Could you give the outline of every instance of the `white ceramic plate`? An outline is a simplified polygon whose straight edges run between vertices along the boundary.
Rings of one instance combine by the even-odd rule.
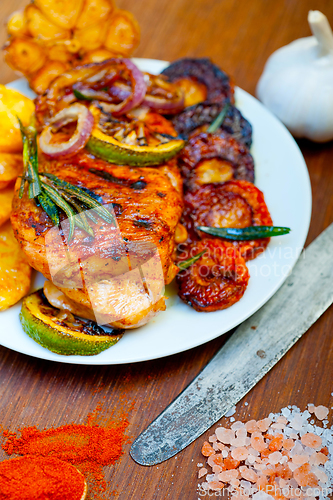
[[[143,361],[171,355],[200,345],[217,337],[238,325],[260,308],[280,287],[297,260],[305,242],[311,217],[311,189],[307,168],[299,148],[288,131],[276,118],[253,97],[237,87],[236,92],[236,104],[253,126],[253,143],[252,152],[255,160],[256,172],[256,185],[264,192],[266,201],[275,225],[292,227],[292,231],[289,235],[273,238],[264,254],[248,264],[251,277],[246,293],[240,301],[228,309],[211,313],[199,313],[180,301],[173,285],[167,287],[168,302],[167,309],[147,325],[136,330],[127,331],[119,343],[99,355],[90,357],[57,355],[38,345],[23,332],[19,320],[20,303],[1,314],[0,331],[0,344],[13,350],[39,358],[67,363],[99,365],[106,364],[119,364]],[[135,62],[144,70],[158,74],[168,63],[146,59],[139,59]],[[9,85],[28,95],[33,95],[25,80],[18,80]],[[43,283],[41,275],[36,275],[35,286]]]

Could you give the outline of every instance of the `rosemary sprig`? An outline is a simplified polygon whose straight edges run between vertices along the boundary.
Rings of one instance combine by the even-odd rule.
[[[43,209],[51,219],[54,225],[58,225],[60,221],[59,214],[59,208],[67,215],[69,223],[69,229],[68,242],[73,238],[75,225],[94,238],[94,233],[93,228],[89,225],[88,218],[94,223],[99,223],[96,215],[100,217],[108,223],[116,224],[115,217],[99,202],[82,189],[58,178],[54,175],[46,173],[39,173],[38,168],[37,133],[33,123],[25,128],[19,120],[23,143],[23,156],[24,170],[19,191],[19,198],[23,196],[26,182],[28,182],[28,196],[38,201]],[[94,214],[90,213],[90,209],[94,209]]]
[[[290,233],[291,229],[287,227],[267,226],[252,226],[241,228],[219,228],[204,226],[198,226],[196,229],[211,235],[223,238],[233,240],[252,240],[283,235]]]
[[[214,133],[223,123],[228,111],[230,107],[230,103],[228,102],[227,102],[213,122],[210,125],[207,130],[208,133]]]
[[[99,216],[107,222],[112,223],[116,223],[112,215],[105,207],[96,200],[90,196],[84,191],[77,187],[65,181],[58,178],[52,174],[45,173],[41,175],[43,175],[51,180],[58,186],[72,195],[77,198],[91,209],[95,209]]]
[[[181,261],[176,265],[180,268],[179,269],[183,270],[186,269],[196,262],[206,251],[207,250],[203,250],[203,251],[188,259],[183,261]]]
[[[23,144],[23,159],[24,169],[31,180],[29,183],[29,198],[31,199],[36,197],[42,192],[38,172],[37,144],[36,139],[37,133],[35,128],[32,124],[27,127],[24,127],[20,119],[18,118]],[[23,195],[25,182],[26,179],[22,179],[19,193],[20,199]]]

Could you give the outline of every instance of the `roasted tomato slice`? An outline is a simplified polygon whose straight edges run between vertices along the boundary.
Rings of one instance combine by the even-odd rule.
[[[177,281],[179,289],[179,295],[181,299],[190,305],[196,310],[202,312],[209,312],[224,309],[229,307],[239,300],[243,295],[248,284],[249,274],[245,261],[236,248],[228,242],[223,241],[219,239],[209,239],[207,238],[187,246],[180,256],[182,261],[205,250],[205,253],[193,264],[189,268],[182,271],[177,275]]]
[[[179,83],[185,94],[185,106],[193,105],[203,101],[216,102],[222,102],[227,98],[230,102],[234,103],[234,87],[230,80],[229,76],[225,73],[217,66],[211,62],[209,58],[184,58],[176,61],[167,67],[162,73],[168,77],[169,81]]]
[[[220,103],[211,103],[206,101],[186,108],[172,119],[175,129],[185,140],[193,130],[199,128],[204,131],[215,119],[222,110],[225,105],[225,101]],[[252,142],[252,126],[235,106],[230,105],[225,118],[219,130],[227,132],[250,149]]]
[[[192,241],[201,237],[207,238],[207,235],[196,230],[196,226],[227,227],[234,227],[239,228],[251,226],[271,226],[273,223],[262,192],[250,182],[244,181],[229,181],[222,184],[210,184],[203,186],[194,192],[188,191],[185,196],[185,207],[182,221],[188,231],[189,237]],[[262,238],[257,240],[245,241],[235,241],[231,243],[238,248],[242,256],[247,260],[254,259],[257,255],[265,250],[269,242],[270,238]]]
[[[192,190],[197,188],[202,185],[217,182],[221,183],[233,179],[239,179],[254,182],[254,162],[252,156],[246,146],[235,139],[228,134],[223,133],[217,134],[210,134],[206,132],[195,132],[191,136],[187,144],[182,151],[179,157],[179,164],[181,169],[182,175],[185,179],[185,186]]]

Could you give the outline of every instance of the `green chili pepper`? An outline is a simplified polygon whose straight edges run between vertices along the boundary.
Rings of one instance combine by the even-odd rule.
[[[253,240],[257,239],[284,235],[290,233],[291,229],[286,227],[266,226],[252,226],[241,228],[219,228],[204,226],[197,226],[196,230],[197,229],[208,234],[219,237],[232,240]]]

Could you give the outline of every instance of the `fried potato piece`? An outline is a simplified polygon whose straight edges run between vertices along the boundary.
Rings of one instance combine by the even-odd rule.
[[[14,182],[18,176],[23,170],[23,164],[22,155],[20,154],[0,153],[0,190],[4,189]]]
[[[0,226],[2,226],[9,218],[11,213],[12,207],[12,202],[14,194],[14,190],[13,187],[8,187],[0,191]]]
[[[122,10],[118,10],[111,19],[105,42],[105,47],[115,53],[127,56],[137,47],[140,37],[140,28],[134,16],[129,12]]]
[[[104,61],[110,58],[116,57],[116,54],[106,49],[102,48],[94,50],[88,51],[85,55],[82,62],[84,64],[100,62]]]
[[[11,153],[19,153],[22,149],[22,141],[17,117],[19,117],[24,125],[28,125],[35,108],[33,101],[23,95],[15,90],[9,89],[2,85],[0,85],[0,127],[1,131],[0,138],[0,152]]]
[[[25,38],[15,38],[6,43],[4,47],[5,61],[6,59],[7,64],[15,70],[19,71],[25,75],[30,75],[42,67],[44,63],[46,54],[45,53],[43,47],[36,43],[30,38]]]
[[[18,302],[22,297],[28,293],[30,287],[31,277],[31,268],[28,263],[25,255],[14,236],[14,233],[10,221],[7,221],[0,229],[0,310],[5,310]]]
[[[77,21],[76,26],[77,29],[83,29],[100,22],[108,17],[114,9],[114,5],[112,0],[85,0],[82,11]]]
[[[27,27],[26,19],[25,14],[23,10],[19,11],[16,11],[12,13],[7,22],[7,30],[8,34],[13,36],[14,37],[18,37],[25,36],[29,34]]]
[[[35,0],[34,4],[35,4],[49,20],[58,26],[65,29],[73,29],[75,26],[79,16],[82,10],[84,0]]]
[[[69,65],[65,63],[58,61],[50,61],[33,76],[30,81],[30,85],[33,90],[38,94],[43,94],[48,89],[50,84],[55,78],[63,73],[69,69]]]
[[[91,25],[85,28],[74,31],[74,39],[77,39],[79,42],[83,51],[95,50],[99,48],[103,45],[109,26],[107,20],[94,25]]]
[[[65,44],[66,43],[56,43],[51,45],[47,49],[48,53],[47,54],[49,60],[69,64],[71,64],[73,60],[73,55],[71,51],[70,51],[68,47],[69,43]]]
[[[27,26],[30,33],[35,39],[40,41],[62,39],[69,39],[71,34],[69,30],[61,28],[48,20],[48,18],[44,16],[40,10],[32,4],[29,4],[25,10],[25,14],[27,22]]]

